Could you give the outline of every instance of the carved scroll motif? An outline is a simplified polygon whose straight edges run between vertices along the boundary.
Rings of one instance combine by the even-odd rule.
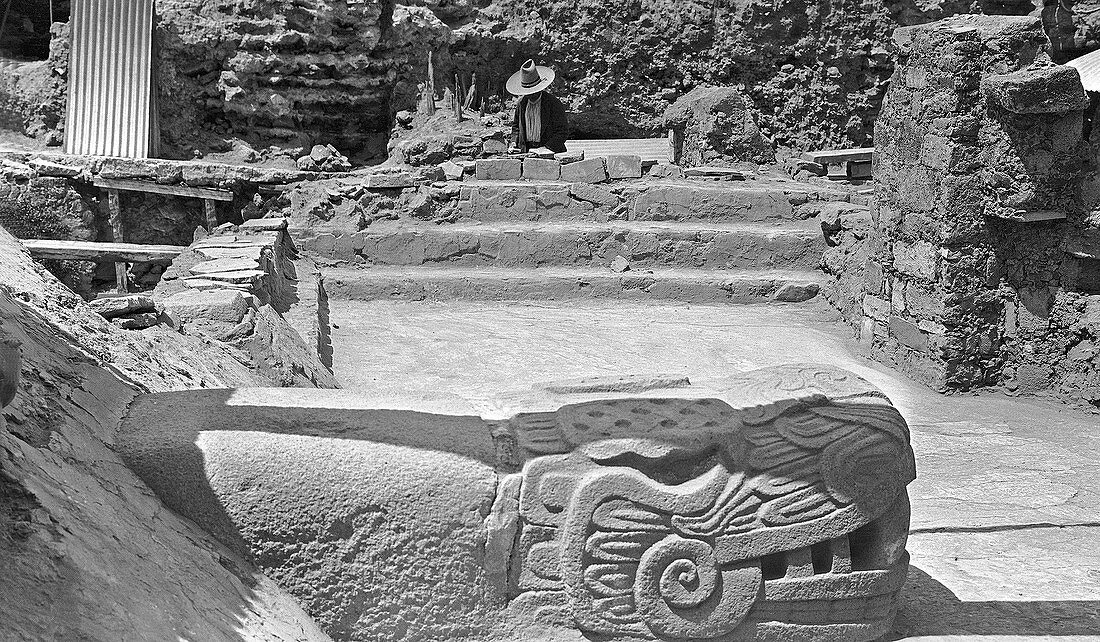
[[[568,405],[555,412],[517,417],[518,443],[527,451],[550,453],[527,461],[519,503],[524,532],[519,538],[517,591],[563,589],[576,626],[587,633],[675,640],[741,637],[772,622],[812,623],[815,615],[797,615],[789,609],[808,608],[818,594],[851,621],[822,621],[819,626],[846,627],[859,640],[882,628],[904,575],[905,485],[915,476],[905,420],[878,393],[825,368],[801,376],[791,371],[781,373],[792,389],[809,384],[809,392],[737,409],[724,400],[712,398],[646,398],[599,400]],[[844,400],[831,402],[820,388]],[[853,563],[872,565],[876,567],[853,569]],[[787,603],[786,594],[801,596]]]

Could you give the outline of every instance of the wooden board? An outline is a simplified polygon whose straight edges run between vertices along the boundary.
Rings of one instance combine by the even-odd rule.
[[[188,248],[184,246],[160,245],[149,245],[126,243],[111,243],[59,240],[23,240],[22,242],[36,259],[83,260],[101,262],[170,262]]]
[[[809,161],[824,164],[830,164],[839,163],[845,161],[871,161],[874,150],[874,147],[868,148],[854,148],[803,152],[802,158]]]
[[[655,138],[651,139],[602,139],[570,140],[566,142],[566,146],[569,151],[583,150],[586,158],[615,155],[639,155],[643,161],[669,162],[670,148],[668,138]]]
[[[194,187],[181,185],[164,185],[150,182],[133,180],[111,179],[97,177],[92,180],[94,185],[101,188],[162,194],[203,199],[208,199],[224,201],[232,201],[234,197],[233,192],[226,190]]]

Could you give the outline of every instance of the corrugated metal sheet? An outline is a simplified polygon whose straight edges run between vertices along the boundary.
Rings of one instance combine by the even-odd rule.
[[[149,156],[153,145],[152,108],[153,91],[152,82],[153,27],[154,0],[73,0],[71,7],[71,42],[65,146],[67,153],[144,158]]]
[[[1069,66],[1075,67],[1079,72],[1085,91],[1100,92],[1100,50],[1098,50],[1065,63]]]

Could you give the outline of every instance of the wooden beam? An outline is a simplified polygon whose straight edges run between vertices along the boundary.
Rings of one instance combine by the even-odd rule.
[[[113,240],[117,243],[122,243],[124,239],[120,205],[120,195],[118,189],[108,188],[109,221],[113,234]],[[115,261],[116,283],[118,293],[123,294],[128,292],[128,264],[124,261]]]
[[[216,214],[215,201],[211,199],[204,199],[204,209],[207,227],[207,231],[213,231],[217,226],[217,218]]]
[[[833,164],[845,161],[871,161],[874,150],[874,147],[868,148],[852,148],[832,150],[812,151],[805,152],[801,155],[803,159],[822,164]]]
[[[188,248],[184,246],[135,244],[129,243],[112,243],[62,240],[35,240],[22,240],[33,257],[40,259],[73,260],[80,260],[100,262],[170,262]]]
[[[234,197],[233,192],[228,190],[195,187],[180,185],[164,185],[145,181],[114,179],[95,177],[93,181],[93,185],[111,190],[135,191],[204,199],[208,199],[224,201],[232,201]]]

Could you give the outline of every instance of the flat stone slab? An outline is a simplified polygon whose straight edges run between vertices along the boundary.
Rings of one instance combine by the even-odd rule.
[[[232,258],[220,258],[202,262],[193,265],[190,269],[191,274],[200,276],[215,273],[255,270],[259,267],[257,261],[251,258],[245,257],[234,257]]]
[[[283,217],[275,218],[262,218],[250,219],[243,222],[238,228],[244,231],[278,231],[287,229],[288,223],[287,219]]]
[[[176,322],[188,322],[200,319],[231,324],[239,323],[249,308],[241,292],[222,289],[215,290],[189,290],[172,295],[162,303],[166,311]]]

